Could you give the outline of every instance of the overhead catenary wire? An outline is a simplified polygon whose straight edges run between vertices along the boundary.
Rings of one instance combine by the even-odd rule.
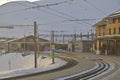
[[[63,18],[66,19],[66,18],[55,13],[50,12],[45,10],[40,10],[46,13],[51,15],[56,16],[63,19]],[[27,26],[25,27],[30,26],[34,26],[32,25],[24,25],[18,24],[20,25],[10,25],[13,26],[22,27]],[[17,4],[19,3],[17,2],[13,2]],[[5,26],[9,26],[7,25],[4,25],[1,27]],[[24,6],[22,4],[19,5]],[[30,6],[26,6],[24,7],[28,7]],[[62,22],[64,22],[63,20]],[[35,4],[34,3],[34,5],[35,5]],[[40,25],[40,24],[39,23],[39,25]]]
[[[59,11],[51,9],[50,6],[55,5],[63,4],[64,3],[68,3],[68,1],[74,1],[76,0],[67,0],[67,1],[59,2],[50,4],[46,4],[41,6],[39,4],[33,3],[29,3],[31,4],[38,5],[34,7],[31,7],[23,4],[16,1],[14,3],[18,4],[25,7],[30,7],[28,8],[24,8],[24,10],[28,9],[37,8],[43,7],[48,9],[48,8],[53,11],[63,15],[68,16],[72,18],[74,18],[74,17]],[[48,12],[53,15],[56,15],[56,14]],[[42,11],[47,12],[49,11],[42,10]],[[20,10],[15,10],[18,11]],[[22,8],[21,10],[23,10]],[[3,14],[5,14],[4,12]],[[59,17],[61,17],[60,15]],[[77,18],[76,20],[78,20]],[[11,12],[12,12],[12,11],[11,10]],[[15,12],[15,11],[14,10],[14,12]],[[57,16],[58,16],[59,15],[57,15]],[[83,21],[83,20],[82,19],[82,21]]]
[[[69,19],[67,20],[55,21],[47,23],[37,24],[40,25],[47,25],[56,24],[69,22],[74,21],[79,21],[77,22],[82,21],[93,21],[98,19]]]
[[[73,18],[76,19],[76,18],[72,16],[62,12],[52,9],[50,7],[47,6],[47,9],[49,9],[52,10],[53,12],[55,12],[55,13],[52,13],[52,15],[55,14],[54,16],[56,16],[56,14],[55,13],[59,13],[57,14],[57,17],[64,18],[64,19],[67,19],[69,17],[69,18]],[[39,4],[34,3],[35,5],[38,5],[38,6],[35,7],[33,8],[38,8],[39,11]],[[87,26],[90,25],[88,22],[83,22],[83,23],[87,24]],[[82,22],[76,22],[76,23],[78,23],[78,24],[82,24]],[[50,13],[51,14],[51,12],[49,12],[44,10],[44,12]],[[58,14],[61,14],[62,15],[62,17],[61,16],[58,16]],[[70,1],[74,1],[74,0],[70,0]],[[63,17],[63,15],[66,17]],[[32,4],[33,4],[33,3]],[[67,17],[66,16],[67,16]],[[75,22],[75,21],[74,21]]]
[[[81,21],[78,18],[76,18],[68,14],[50,8],[46,8],[49,9],[59,14],[63,15],[68,16],[70,18]],[[82,22],[76,22],[76,23],[81,24],[84,23],[88,25],[90,25],[88,22],[86,22],[84,20],[81,20]],[[68,20],[71,21],[71,20]],[[75,22],[75,21],[74,22]]]
[[[69,15],[59,11],[48,8],[53,5],[56,5],[68,2],[69,1],[63,1],[65,2],[54,3],[56,4],[45,5],[39,6],[38,4],[34,3],[31,4],[37,5],[37,6],[29,8],[27,9],[38,8],[38,11],[40,7],[45,7],[46,5],[48,10],[49,9],[55,12],[57,12],[55,13],[52,12],[53,13],[43,10],[42,11],[53,15],[61,18],[67,19],[67,17],[65,17],[58,15],[58,14],[65,15],[63,16],[68,16],[70,18],[74,18],[75,20],[75,17]],[[77,22],[75,23],[82,24],[81,22]],[[85,22],[83,23],[90,24],[86,22]],[[68,0],[71,1],[75,1],[73,0]],[[57,15],[56,13],[57,13],[58,13]]]
[[[26,5],[24,5],[16,1],[14,3],[18,4],[27,8],[23,8],[18,10],[14,10],[2,13],[0,13],[0,15],[3,15],[17,12],[29,10],[29,9],[40,8],[46,7],[59,5],[62,4],[67,3],[69,1],[64,1],[60,2],[47,4],[43,5],[39,5],[31,7]],[[33,4],[35,5],[35,3],[30,3]],[[68,0],[71,1],[73,0]]]
[[[34,26],[29,24],[29,25],[17,24],[18,25],[14,24],[11,24],[13,25],[0,25],[0,28],[8,28],[13,29],[15,27],[27,27]]]
[[[28,9],[31,9],[43,7],[48,7],[56,5],[61,5],[59,4],[67,3],[67,1],[63,1],[63,2],[54,3],[42,5],[40,5],[36,4],[38,5],[33,7],[27,8],[26,7],[26,11]],[[35,4],[34,2],[33,4]]]
[[[68,22],[69,21],[74,22],[80,24],[84,23],[88,25],[91,25],[87,22],[84,21],[92,21],[92,19],[78,19],[73,16],[70,15],[60,11],[52,9],[53,8],[49,8],[53,5],[57,5],[61,4],[66,3],[69,1],[75,1],[73,0],[66,0],[68,1],[59,2],[57,3],[47,4],[40,6],[39,4],[33,3],[29,3],[31,4],[38,5],[34,7],[32,7],[25,5],[22,4],[18,2],[15,2],[15,3],[25,7],[31,7],[28,9],[32,8],[36,9],[37,7],[39,11],[40,8],[41,7],[48,9],[49,11],[41,9],[40,11],[42,11],[46,13],[63,19],[66,19],[57,23]],[[34,26],[32,25],[13,25],[16,26]],[[29,8],[24,8],[27,9]],[[51,11],[52,11],[53,12],[49,12]],[[48,7],[45,7],[46,6]],[[54,25],[54,22],[53,23]],[[40,25],[40,24],[39,23],[39,25]],[[44,25],[44,24],[43,23],[43,25]]]
[[[48,11],[42,10],[43,11],[52,14],[53,16],[56,16],[61,18],[68,19],[68,18],[65,16],[72,17],[73,19],[74,17],[71,16],[70,15],[68,15],[62,12],[56,11],[54,9],[52,13]],[[36,4],[36,3],[31,3],[35,5],[39,5],[33,8],[38,8],[39,11],[39,7],[40,7],[39,4]],[[74,1],[74,0],[63,1],[63,2],[61,2],[59,4],[62,4],[62,3],[67,3],[68,1]],[[50,9],[50,6],[45,7],[46,9]],[[61,14],[61,15],[58,15],[58,14]],[[54,11],[55,13],[53,13]],[[64,17],[63,17],[64,14]],[[57,4],[58,5],[58,3]],[[56,14],[56,13],[58,13]],[[52,9],[51,9],[52,10]],[[62,15],[62,16],[61,16]]]
[[[90,5],[94,8],[99,11],[105,15],[107,15],[106,12],[105,12],[101,9],[97,7],[89,1],[88,0],[84,0],[84,2],[88,3]]]
[[[69,18],[72,18],[76,20],[69,20],[69,21],[73,21],[79,24],[83,24],[83,23],[87,24],[87,26],[91,25],[90,23],[84,21],[90,21],[90,19],[88,20],[87,19],[80,20],[75,18],[76,18],[63,12],[58,11],[51,8],[50,8],[50,6],[46,7],[46,9],[52,10],[53,12],[55,12],[59,14],[69,17]],[[32,3],[36,5],[39,5],[40,4]],[[68,0],[68,1],[74,1],[74,0]],[[82,22],[78,22],[78,21],[82,21]],[[37,7],[35,7],[36,9]],[[39,6],[38,7],[39,8]],[[57,16],[58,16],[58,15]],[[59,16],[60,17],[60,16]],[[64,18],[65,18],[65,17]],[[95,20],[95,19],[94,19]],[[77,22],[76,21],[77,21]]]
[[[63,19],[63,18],[66,19],[66,18],[55,13],[50,12],[45,10],[40,10],[46,13],[51,15],[56,16]],[[18,24],[20,25],[10,25],[13,26],[22,27],[27,26],[25,27],[30,26],[34,26],[32,25],[24,25]],[[13,2],[15,3],[25,7],[30,7],[28,6],[22,5],[20,2],[20,4],[17,2]],[[5,26],[9,26],[7,25],[4,25],[1,27]],[[16,10],[13,12],[18,11],[20,10]],[[57,4],[59,3],[54,3]],[[44,6],[46,6],[45,4]],[[48,4],[47,6],[49,6]],[[23,10],[25,10],[24,8]],[[12,12],[11,10],[10,12]],[[4,12],[3,14],[5,14]],[[32,4],[33,4],[33,3],[32,2]],[[35,4],[34,3],[34,5],[35,5]],[[8,13],[9,13],[9,12],[8,11]],[[63,21],[62,20],[62,22],[63,22]],[[40,25],[40,24],[39,23],[39,25]]]
[[[31,7],[31,8],[40,8],[40,7],[45,7],[46,6],[48,7],[48,6],[52,6],[52,5],[59,5],[59,4],[67,3],[68,1],[58,2],[59,3],[47,4],[47,5],[42,5],[42,6],[39,6],[38,4],[32,3],[31,4],[38,5],[38,6],[35,7]],[[44,10],[40,10],[49,14],[53,15],[53,16],[56,16],[60,18],[68,19],[66,17],[63,17],[64,16],[58,15],[58,14]],[[18,3],[18,2],[13,2],[22,6],[24,6],[24,7],[29,7],[29,6],[22,5],[24,4]],[[69,1],[74,1],[74,0],[69,0]],[[26,9],[30,9],[30,8],[26,8]],[[64,13],[61,13],[61,14],[64,14],[65,15]],[[69,17],[71,17],[70,15]],[[39,10],[39,9],[38,10]],[[60,12],[59,13],[60,13]],[[67,15],[66,15],[67,16]],[[73,18],[73,17],[72,18]]]

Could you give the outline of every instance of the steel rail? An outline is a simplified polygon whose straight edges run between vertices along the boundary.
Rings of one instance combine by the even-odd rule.
[[[74,75],[69,76],[62,78],[56,79],[59,80],[89,80],[103,73],[108,70],[109,70],[110,66],[111,65],[105,62],[98,62],[98,66],[93,69],[88,70]]]
[[[106,63],[103,63],[103,65],[104,65],[102,69],[97,71],[95,74],[91,74],[91,75],[81,79],[82,80],[86,80],[94,78],[99,75],[103,73],[109,69],[110,68],[110,64]]]

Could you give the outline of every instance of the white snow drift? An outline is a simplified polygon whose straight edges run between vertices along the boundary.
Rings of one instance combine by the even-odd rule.
[[[52,61],[50,57],[48,56],[42,56],[44,55],[39,56],[38,60],[37,58],[38,68],[34,68],[34,56],[33,54],[26,56],[22,56],[21,53],[8,53],[10,54],[1,55],[0,58],[0,79],[10,77],[25,75],[34,73],[41,72],[57,68],[62,66],[66,64],[67,62],[61,59],[55,58],[55,64],[52,64]]]

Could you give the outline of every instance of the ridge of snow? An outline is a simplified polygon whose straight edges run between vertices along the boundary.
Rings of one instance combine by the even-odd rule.
[[[2,79],[12,77],[20,76],[25,75],[32,74],[36,73],[50,70],[58,68],[63,66],[66,65],[67,62],[61,59],[57,58],[55,58],[55,64],[50,64],[52,63],[52,59],[48,56],[44,56],[46,57],[44,59],[40,59],[45,55],[42,55],[37,59],[38,63],[38,68],[34,68],[34,55],[32,54],[24,57],[20,54],[22,53],[11,53],[7,54],[0,56],[0,79]],[[9,71],[9,65],[11,69]],[[10,65],[9,63],[10,61]]]

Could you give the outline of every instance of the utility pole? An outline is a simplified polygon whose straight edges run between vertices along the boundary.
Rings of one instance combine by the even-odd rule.
[[[87,35],[88,41],[89,39],[89,33],[88,31]]]
[[[24,45],[23,53],[26,54],[26,50],[25,52],[26,48],[25,50],[26,46],[26,43],[25,36],[24,34],[24,43],[23,47]]]
[[[91,40],[93,40],[94,36],[94,34],[91,28]]]
[[[81,41],[82,39],[83,35],[82,37],[82,31],[80,34]]]
[[[63,45],[65,42],[65,35],[63,33]]]
[[[37,57],[39,57],[40,52],[40,48],[39,50],[40,46],[39,35],[38,33],[37,42],[37,50],[38,52],[37,55],[38,53]]]
[[[8,62],[9,66],[9,70],[11,70],[11,62],[9,58],[9,64]]]
[[[55,42],[57,45],[57,39],[58,35],[56,35],[55,38]]]
[[[75,42],[77,37],[76,36],[76,26],[74,29],[74,40]]]
[[[55,57],[54,50],[55,46],[54,41],[54,31],[51,31],[50,35],[51,39],[50,48],[51,52],[50,56],[51,54],[52,60],[52,64],[54,64],[55,63],[54,58]]]
[[[34,21],[34,37],[35,49],[34,58],[35,59],[34,62],[35,60],[34,64],[35,62],[34,67],[37,68],[37,31],[38,29],[36,21]]]

